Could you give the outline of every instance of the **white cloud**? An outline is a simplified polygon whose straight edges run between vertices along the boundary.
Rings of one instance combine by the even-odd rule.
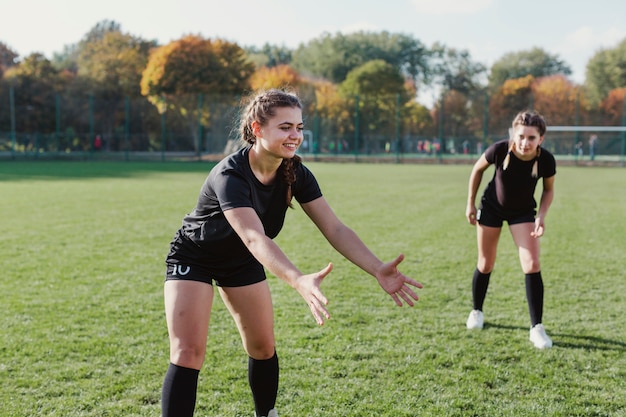
[[[610,27],[601,32],[595,31],[591,26],[583,26],[567,35],[565,40],[569,45],[570,48],[614,48],[622,40],[626,37],[626,30],[615,27]]]
[[[418,13],[439,14],[446,14],[453,13],[462,14],[475,13],[485,9],[493,4],[494,0],[410,0]]]
[[[340,31],[345,34],[353,33],[362,31],[367,32],[376,32],[380,31],[380,27],[376,25],[372,24],[368,22],[356,22],[351,24],[343,26]]]
[[[626,30],[616,27],[608,27],[600,31],[593,27],[589,26],[582,26],[567,34],[554,46],[553,50],[558,51],[558,55],[571,65],[573,72],[572,77],[575,81],[580,83],[584,82],[584,76],[587,64],[594,54],[602,49],[611,49],[616,47],[620,42],[626,38]]]

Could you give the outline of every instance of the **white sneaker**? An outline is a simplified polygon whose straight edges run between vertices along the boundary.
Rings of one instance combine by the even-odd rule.
[[[484,316],[482,311],[478,310],[472,310],[470,313],[466,323],[467,328],[470,329],[482,329],[484,324]]]
[[[530,329],[530,335],[529,340],[533,343],[536,348],[542,349],[547,348],[551,348],[553,344],[552,341],[546,333],[543,325],[540,323]]]
[[[277,411],[275,409],[271,409],[268,413],[267,417],[278,417]],[[255,417],[257,417],[256,413],[255,412]],[[263,417],[262,415],[261,417]]]

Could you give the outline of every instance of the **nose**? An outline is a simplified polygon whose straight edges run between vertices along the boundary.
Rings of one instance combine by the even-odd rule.
[[[294,128],[290,130],[290,138],[301,139],[303,136],[303,132],[300,130],[296,128]]]

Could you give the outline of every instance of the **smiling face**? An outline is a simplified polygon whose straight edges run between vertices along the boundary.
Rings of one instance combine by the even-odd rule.
[[[252,131],[256,139],[254,145],[256,152],[279,158],[292,158],[303,140],[303,129],[302,112],[300,108],[296,107],[279,107],[274,110],[274,115],[263,125],[256,121],[251,124]]]
[[[540,135],[538,128],[534,126],[517,125],[512,130],[512,139],[514,143],[513,151],[518,158],[522,160],[532,160],[537,154],[537,149],[543,141],[544,137]]]

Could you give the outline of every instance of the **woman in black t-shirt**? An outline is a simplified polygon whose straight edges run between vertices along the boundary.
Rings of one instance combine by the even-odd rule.
[[[541,146],[546,130],[545,120],[540,114],[533,112],[521,112],[514,118],[510,132],[511,139],[498,142],[488,147],[475,164],[469,180],[466,216],[469,223],[477,226],[478,259],[472,282],[473,307],[466,324],[469,329],[481,329],[484,323],[483,308],[491,273],[495,264],[497,248],[503,222],[507,222],[518,251],[522,269],[525,275],[526,292],[531,321],[530,340],[538,349],[552,347],[552,342],[546,333],[542,322],[544,290],[540,265],[540,248],[539,239],[544,233],[546,215],[553,199],[556,168],[554,156]],[[475,200],[485,170],[493,164],[495,168],[494,176],[487,186],[481,199],[479,211],[476,209]],[[538,179],[542,178],[542,192],[538,212],[534,194]]]
[[[397,267],[403,259],[403,254],[386,263],[378,259],[352,230],[339,220],[323,197],[315,177],[302,163],[296,152],[303,139],[302,107],[296,95],[279,90],[269,90],[252,98],[244,112],[240,125],[241,136],[246,145],[243,149],[225,158],[212,169],[203,185],[195,208],[184,219],[172,242],[166,261],[165,310],[170,342],[170,363],[162,389],[162,412],[164,417],[184,417],[193,415],[196,397],[198,374],[204,360],[210,315],[214,293],[213,282],[238,327],[244,348],[248,356],[248,377],[257,416],[276,417],[275,403],[278,389],[279,367],[275,348],[272,301],[264,270],[268,270],[291,285],[304,299],[318,324],[322,325],[330,316],[326,308],[327,300],[319,287],[332,268],[331,262],[319,271],[304,274],[292,263],[272,239],[277,236],[283,225],[286,211],[294,198],[334,248],[346,258],[374,277],[399,307],[404,303],[413,306],[418,297],[411,287],[422,288],[421,284],[399,272]]]

